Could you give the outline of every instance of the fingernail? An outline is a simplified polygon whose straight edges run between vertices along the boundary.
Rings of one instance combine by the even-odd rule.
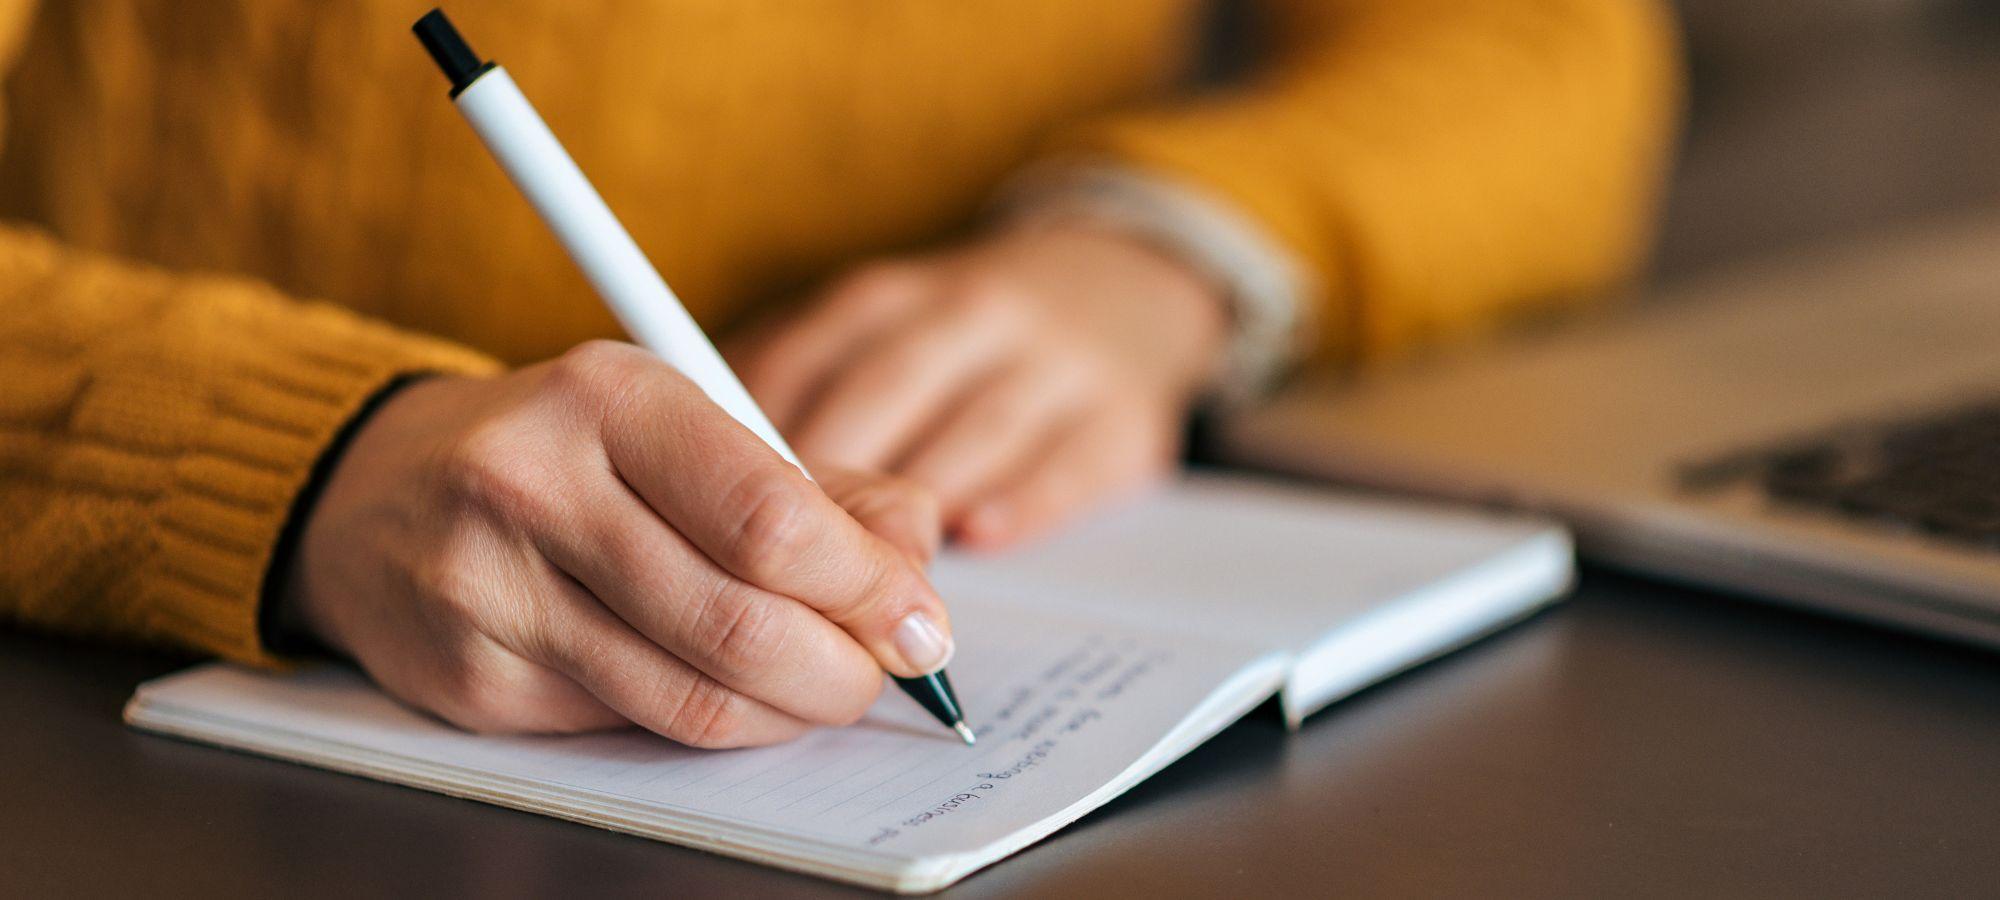
[[[914,612],[901,619],[894,633],[894,643],[906,662],[921,674],[929,674],[943,668],[949,660],[954,650],[952,642],[924,612]]]

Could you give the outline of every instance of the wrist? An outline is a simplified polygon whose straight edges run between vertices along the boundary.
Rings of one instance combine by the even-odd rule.
[[[1232,326],[1226,290],[1199,268],[1137,233],[1092,219],[1042,218],[1011,223],[994,237],[1001,245],[1013,245],[1007,255],[1033,260],[1062,286],[1055,293],[1068,308],[1068,327],[1095,337],[1093,342],[1126,361],[1127,369],[1180,405],[1190,405],[1208,386],[1224,363]]]
[[[1067,234],[1069,239],[1091,241],[1109,252],[1125,257],[1121,265],[1142,274],[1138,282],[1145,290],[1143,314],[1165,324],[1170,339],[1158,350],[1161,361],[1169,365],[1170,385],[1179,400],[1191,403],[1223,370],[1235,321],[1227,286],[1179,253],[1144,234],[1110,223],[1081,218],[1068,222],[1041,226]]]
[[[263,583],[258,622],[260,638],[268,649],[280,655],[295,655],[335,648],[306,608],[300,556],[308,525],[344,456],[367,427],[387,405],[407,389],[430,376],[421,372],[396,376],[366,400],[323,450],[294,501],[274,549]]]
[[[1309,348],[1321,287],[1290,250],[1228,201],[1197,186],[1112,164],[1047,164],[1024,173],[1002,193],[1001,212],[1013,222],[1088,222],[1120,231],[1201,274],[1216,290],[1215,296],[1226,311],[1227,330],[1219,361],[1201,387],[1209,400],[1227,405],[1245,402],[1264,394]]]

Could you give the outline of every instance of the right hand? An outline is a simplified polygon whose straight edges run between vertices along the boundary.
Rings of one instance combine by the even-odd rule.
[[[598,341],[555,360],[492,379],[435,378],[402,388],[361,427],[311,510],[281,602],[316,638],[354,659],[390,694],[475,731],[572,732],[632,723],[700,748],[781,742],[819,724],[852,723],[870,707],[888,673],[911,677],[941,668],[952,649],[946,610],[919,570],[938,540],[935,505],[895,484],[820,472],[824,493],[664,362],[630,345]]]

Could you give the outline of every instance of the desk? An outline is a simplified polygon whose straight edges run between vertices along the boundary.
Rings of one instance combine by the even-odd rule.
[[[1468,652],[1424,667],[1322,713],[1288,736],[1271,708],[1253,714],[1135,790],[1047,841],[968,879],[944,897],[1263,895],[1674,896],[1991,895],[2000,871],[2000,656],[1593,570],[1571,602]],[[173,670],[185,660],[0,632],[0,895],[25,897],[698,896],[820,897],[861,893],[839,885],[559,821],[137,733],[120,725],[117,712],[137,681]]]
[[[1288,736],[1268,708],[1239,723],[1132,792],[1040,845],[973,877],[945,896],[1292,895],[1661,896],[1992,895],[2000,878],[2000,656],[1593,571],[1570,604],[1492,641],[1338,705]],[[510,811],[134,733],[116,715],[135,684],[186,661],[0,632],[0,896],[260,896],[839,896],[860,892],[723,858]],[[2000,130],[2000,58],[1955,26],[1948,41],[1911,44],[1862,29],[1863,48],[1817,48],[1821,70],[1730,93],[1705,92],[1663,231],[1660,276],[1667,280],[1777,248],[1990,202],[2000,189],[1990,149]],[[1825,10],[1766,2],[1760,10],[1817,21]],[[1735,0],[1687,0],[1686,6],[1734,11]]]

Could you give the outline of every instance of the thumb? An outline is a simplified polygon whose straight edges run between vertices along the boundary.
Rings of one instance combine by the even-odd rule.
[[[852,517],[870,531],[887,542],[919,569],[925,567],[938,552],[943,538],[942,521],[939,502],[930,490],[910,481],[889,476],[833,467],[815,466],[812,470],[822,489]]]

